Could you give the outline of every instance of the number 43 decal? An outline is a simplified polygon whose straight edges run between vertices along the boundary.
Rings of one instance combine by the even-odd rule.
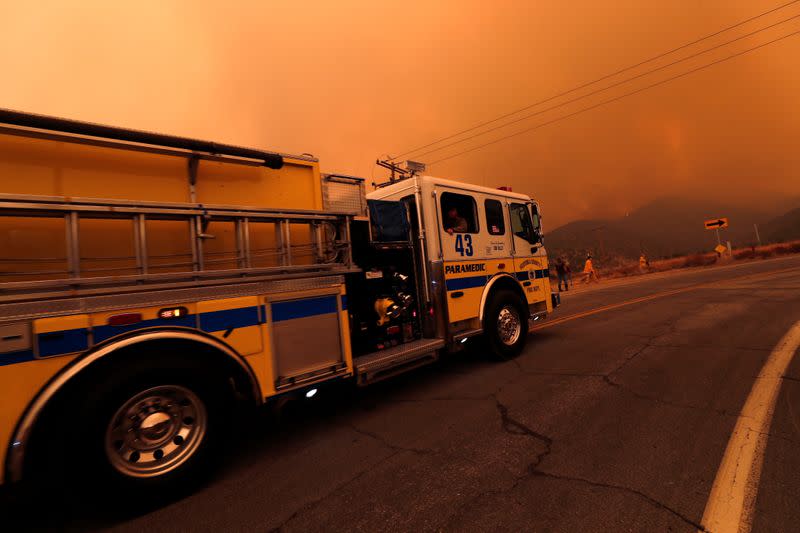
[[[455,251],[462,256],[473,256],[472,238],[470,234],[463,235],[463,241],[462,238],[462,234],[457,234],[455,242]]]

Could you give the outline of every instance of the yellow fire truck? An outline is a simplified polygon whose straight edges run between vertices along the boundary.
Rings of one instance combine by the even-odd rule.
[[[420,175],[390,181],[367,195],[362,178],[321,173],[316,159],[0,109],[0,478],[4,481],[79,476],[122,488],[157,491],[192,479],[227,440],[234,411],[285,395],[310,394],[323,384],[339,380],[367,384],[435,361],[444,350],[457,351],[469,337],[483,335],[490,352],[505,359],[522,350],[530,322],[545,318],[559,300],[551,293],[538,204],[524,195]]]

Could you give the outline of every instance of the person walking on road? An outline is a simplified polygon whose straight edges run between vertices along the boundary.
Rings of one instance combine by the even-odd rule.
[[[593,281],[598,284],[598,278],[593,266],[592,257],[590,254],[587,257],[583,271],[584,277],[584,283],[589,283]]]
[[[569,290],[566,269],[566,264],[562,256],[557,258],[556,263],[556,271],[558,279],[558,288],[559,292],[562,292],[562,283],[564,286],[564,290]]]

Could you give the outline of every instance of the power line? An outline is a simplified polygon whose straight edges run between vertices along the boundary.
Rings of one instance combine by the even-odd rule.
[[[502,137],[494,140],[431,162],[427,165],[433,165],[477,150],[497,143],[516,136],[535,130],[597,108],[623,99],[686,76],[735,58],[765,47],[783,40],[800,34],[800,30],[798,30],[759,45],[714,61],[679,74],[659,81],[650,85],[641,88],[592,105],[573,112]]]
[[[437,144],[509,117],[542,104],[572,93],[638,67],[662,58],[680,50],[684,49],[714,37],[797,3],[799,0],[791,1],[729,26],[710,34],[657,55],[604,76],[523,107],[453,134],[402,153],[392,159],[398,159]]]
[[[607,86],[597,89],[585,94],[513,120],[493,127],[472,135],[432,149],[416,155],[415,158],[421,158],[425,156],[482,136],[492,132],[546,113],[592,96],[676,65],[712,51],[722,48],[736,42],[753,36],[800,17],[800,13],[793,16],[712,47],[703,50],[661,66],[649,70],[632,77],[624,79]]]

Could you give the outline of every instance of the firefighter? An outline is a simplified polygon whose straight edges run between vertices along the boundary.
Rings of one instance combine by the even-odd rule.
[[[589,253],[587,257],[583,271],[584,277],[584,282],[587,283],[593,281],[596,283],[598,282],[598,278],[593,266],[592,257]]]
[[[569,289],[566,269],[567,267],[563,257],[559,257],[556,262],[556,271],[558,279],[558,288],[559,292],[562,292],[562,282],[564,286],[564,291]]]
[[[446,230],[449,234],[458,233],[464,233],[468,231],[468,225],[466,219],[460,216],[456,207],[451,207],[447,213],[447,219],[445,222]]]

